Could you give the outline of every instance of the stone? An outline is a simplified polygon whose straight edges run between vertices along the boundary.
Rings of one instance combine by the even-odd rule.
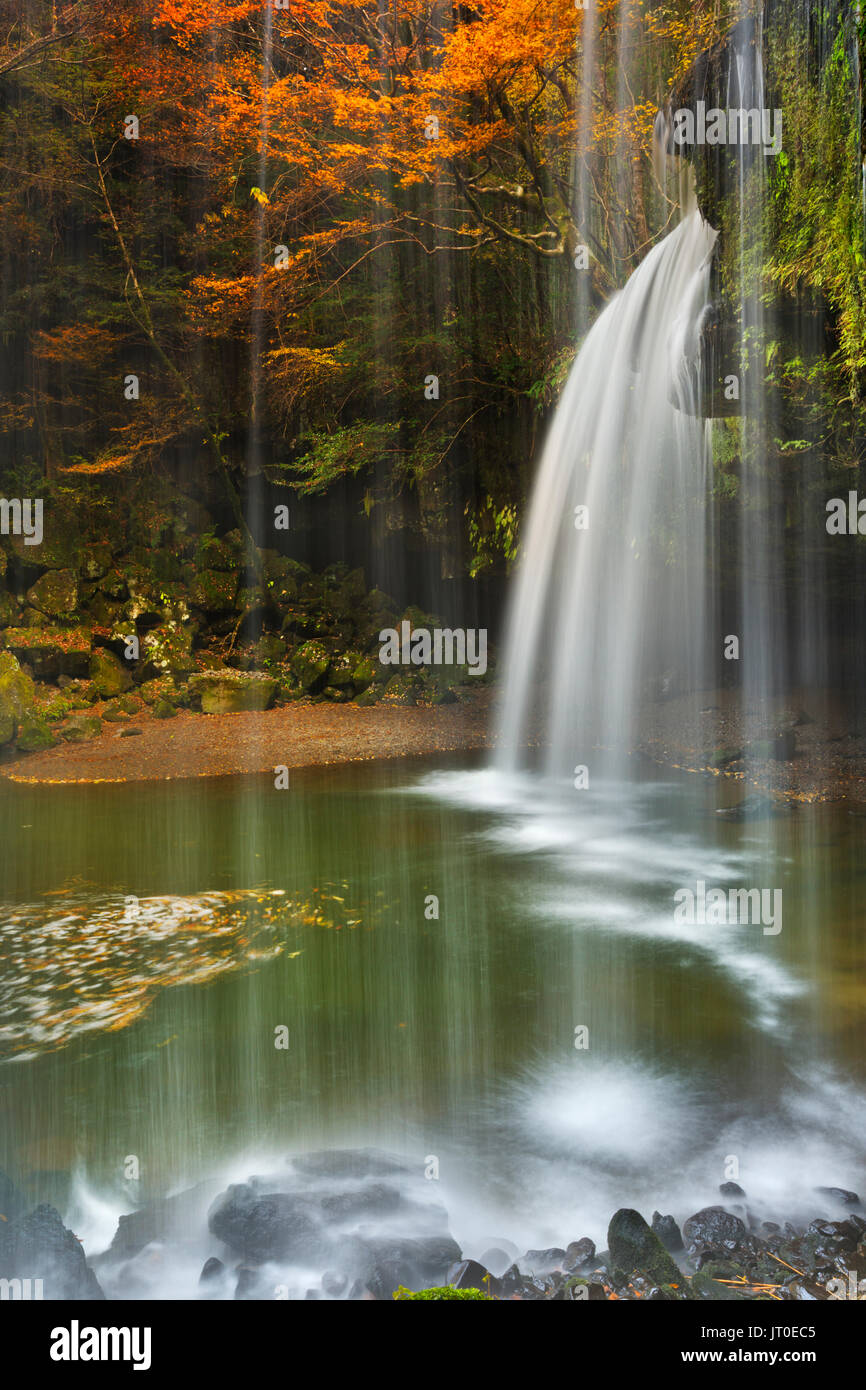
[[[166,719],[175,717],[178,712],[176,707],[168,700],[160,697],[152,707],[153,716],[158,719]]]
[[[860,1198],[856,1192],[836,1187],[819,1187],[815,1189],[816,1193],[829,1198],[835,1202],[845,1206],[853,1206],[860,1205]]]
[[[729,1181],[719,1185],[719,1191],[722,1196],[730,1198],[745,1198],[746,1194],[740,1185],[733,1181]]]
[[[190,590],[190,602],[195,606],[203,609],[208,612],[221,612],[233,610],[238,588],[238,573],[231,569],[204,569],[197,573]]]
[[[737,1249],[748,1242],[747,1230],[743,1221],[720,1206],[713,1206],[702,1209],[687,1219],[683,1226],[683,1236],[690,1253],[706,1249],[715,1249],[729,1252]]]
[[[0,744],[8,743],[14,738],[20,725],[32,709],[35,697],[35,689],[33,681],[21,668],[18,659],[10,652],[0,652]]]
[[[584,1238],[570,1243],[566,1249],[563,1267],[566,1271],[571,1272],[579,1269],[594,1260],[596,1253],[596,1248],[594,1242],[588,1238]]]
[[[16,742],[17,749],[22,752],[36,752],[55,746],[56,740],[47,721],[42,718],[31,716],[25,716],[19,727]]]
[[[78,601],[78,582],[76,573],[70,569],[59,569],[48,572],[40,577],[27,593],[27,601],[35,608],[51,617],[67,617],[75,611]]]
[[[417,1289],[443,1285],[448,1269],[461,1260],[461,1249],[450,1236],[413,1238],[352,1238],[343,1243],[340,1249],[340,1263],[374,1299],[389,1299],[400,1286]]]
[[[78,743],[86,741],[99,735],[102,731],[102,721],[97,715],[72,715],[72,717],[59,729],[59,737],[65,741]]]
[[[39,1279],[43,1280],[43,1297],[47,1300],[102,1300],[105,1296],[92,1270],[88,1267],[81,1243],[72,1232],[65,1227],[57,1211],[49,1205],[41,1204],[29,1213],[10,1222],[0,1222],[0,1278]]]
[[[659,1238],[636,1210],[623,1208],[615,1212],[608,1229],[608,1242],[611,1264],[629,1274],[636,1273],[644,1274],[656,1285],[681,1282],[682,1277],[678,1268]]]
[[[317,639],[311,639],[297,648],[291,659],[291,669],[303,689],[308,692],[319,689],[324,683],[331,661],[331,656],[324,644]]]
[[[487,1293],[491,1279],[491,1274],[484,1265],[470,1259],[457,1262],[448,1269],[445,1278],[445,1284],[455,1288],[475,1288]]]
[[[522,1258],[521,1263],[527,1266],[535,1274],[544,1274],[556,1269],[563,1269],[566,1256],[566,1250],[557,1247],[540,1250],[528,1250]]]
[[[150,630],[141,641],[141,655],[148,671],[171,674],[186,675],[195,669],[195,661],[192,655],[192,645],[195,629],[191,623],[171,622]]]
[[[675,1252],[684,1249],[682,1235],[678,1225],[672,1215],[662,1215],[656,1211],[652,1218],[652,1229],[658,1237],[668,1252]]]
[[[220,714],[247,711],[261,711],[269,708],[273,702],[277,687],[277,680],[260,672],[243,672],[225,668],[219,671],[198,672],[188,682],[190,694],[200,697],[202,712],[210,714]]]
[[[323,1245],[323,1237],[310,1202],[306,1198],[284,1193],[263,1193],[250,1183],[232,1185],[218,1197],[208,1212],[208,1226],[211,1232],[236,1252],[249,1259],[258,1260],[302,1259],[312,1257]]]
[[[82,627],[67,629],[49,627],[42,628],[26,627],[5,629],[2,633],[2,646],[30,668],[37,679],[51,681],[64,674],[74,677],[88,676],[91,652],[91,638],[89,629]]]
[[[97,648],[92,655],[90,665],[90,679],[102,699],[111,699],[129,690],[133,686],[132,677],[129,671],[115,654],[106,648]]]

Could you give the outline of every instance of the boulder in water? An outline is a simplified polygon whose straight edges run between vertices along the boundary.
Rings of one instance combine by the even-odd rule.
[[[208,1226],[213,1234],[244,1257],[255,1260],[302,1260],[312,1257],[326,1246],[327,1241],[316,1218],[310,1201],[304,1197],[278,1192],[264,1193],[251,1184],[234,1184],[214,1202],[208,1214]]]
[[[620,1209],[614,1215],[608,1228],[608,1244],[611,1265],[629,1275],[637,1273],[644,1275],[655,1285],[682,1282],[682,1274],[659,1238],[635,1209]]]
[[[656,1211],[652,1218],[652,1229],[668,1252],[672,1253],[684,1249],[682,1236],[679,1226],[672,1215],[663,1215]]]
[[[94,1273],[87,1264],[81,1243],[73,1233],[65,1227],[57,1211],[47,1204],[41,1204],[30,1213],[10,1222],[0,1223],[0,1277],[7,1279],[30,1280],[41,1280],[43,1299],[86,1301],[102,1300],[105,1296]]]

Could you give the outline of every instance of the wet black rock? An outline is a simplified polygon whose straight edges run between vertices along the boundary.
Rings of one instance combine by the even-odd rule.
[[[608,1229],[608,1242],[611,1265],[629,1275],[636,1273],[644,1274],[656,1285],[675,1283],[681,1280],[680,1271],[658,1237],[639,1213],[632,1209],[620,1209],[613,1217]]]
[[[486,1293],[493,1280],[490,1272],[484,1265],[472,1260],[463,1260],[452,1265],[447,1272],[445,1279],[446,1284],[458,1289],[474,1288]]]
[[[741,1219],[720,1206],[713,1206],[702,1209],[687,1219],[683,1226],[683,1236],[691,1256],[704,1255],[709,1251],[731,1252],[742,1247],[748,1248],[748,1234],[745,1225]]]
[[[88,1266],[81,1243],[73,1233],[65,1227],[57,1211],[47,1204],[42,1204],[26,1215],[20,1216],[14,1221],[0,1223],[0,1277],[8,1279],[41,1279],[44,1300],[102,1300],[105,1296],[94,1273]]]
[[[251,1184],[233,1184],[215,1200],[208,1214],[208,1225],[211,1232],[231,1248],[247,1258],[255,1260],[302,1260],[315,1256],[326,1245],[326,1239],[314,1215],[310,1202],[304,1198],[284,1193],[264,1193]]]
[[[836,1187],[819,1187],[815,1189],[816,1193],[825,1196],[842,1205],[847,1206],[855,1206],[860,1205],[860,1199],[857,1193],[852,1191]]]
[[[596,1248],[594,1242],[588,1238],[583,1238],[569,1244],[565,1252],[565,1258],[563,1262],[563,1267],[566,1271],[571,1272],[579,1270],[594,1260],[596,1253]]]
[[[398,1188],[382,1183],[374,1183],[359,1188],[353,1191],[341,1191],[321,1197],[321,1207],[326,1220],[340,1223],[363,1218],[387,1217],[398,1211],[405,1202]]]
[[[683,1249],[683,1240],[679,1226],[672,1215],[663,1215],[655,1211],[652,1218],[651,1228],[667,1251],[673,1253]]]
[[[745,1198],[746,1194],[740,1185],[732,1181],[728,1181],[719,1185],[719,1191],[722,1196],[729,1198]]]
[[[221,1280],[225,1273],[225,1266],[222,1261],[215,1257],[210,1257],[205,1263],[199,1277],[199,1285],[211,1285]]]

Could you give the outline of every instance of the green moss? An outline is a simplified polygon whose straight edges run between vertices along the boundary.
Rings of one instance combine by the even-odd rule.
[[[401,1285],[393,1294],[394,1301],[417,1300],[461,1300],[496,1301],[489,1295],[477,1289],[457,1289],[452,1286],[441,1286],[419,1291],[411,1291]]]

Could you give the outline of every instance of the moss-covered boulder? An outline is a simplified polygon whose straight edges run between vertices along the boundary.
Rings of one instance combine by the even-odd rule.
[[[354,685],[355,672],[361,663],[362,658],[358,652],[346,652],[332,658],[328,673],[328,686],[339,688]]]
[[[308,692],[318,688],[322,685],[331,662],[331,655],[322,642],[317,639],[311,639],[296,649],[291,660],[291,669],[303,689]]]
[[[380,697],[380,702],[384,704],[404,706],[413,706],[418,704],[423,691],[423,684],[416,675],[411,675],[405,672],[400,672],[391,677],[382,691]]]
[[[137,687],[137,694],[143,700],[145,704],[153,707],[161,700],[165,700],[175,703],[178,697],[178,686],[172,676],[160,676],[147,680]]]
[[[15,625],[20,621],[20,607],[14,596],[4,589],[0,589],[0,628]]]
[[[211,535],[204,535],[199,540],[194,553],[194,563],[197,571],[211,570],[216,571],[237,571],[244,565],[244,554],[243,545],[240,540],[239,532],[233,532],[222,538]]]
[[[615,1212],[608,1229],[608,1245],[611,1265],[623,1271],[628,1275],[642,1274],[656,1285],[683,1283],[683,1278],[676,1264],[646,1221],[636,1210],[623,1208]]]
[[[72,569],[58,569],[46,573],[40,577],[27,593],[27,600],[33,607],[51,617],[67,617],[75,611],[78,603],[78,582],[77,575]]]
[[[224,612],[233,609],[238,589],[238,572],[227,569],[205,569],[197,572],[190,590],[190,602],[195,606],[209,612]]]
[[[108,723],[122,723],[131,717],[120,706],[119,701],[112,701],[103,708],[101,718]]]
[[[0,745],[11,742],[23,721],[32,712],[35,696],[35,688],[32,679],[21,669],[18,661],[14,655],[8,652],[0,652]]]
[[[352,684],[357,691],[363,691],[375,682],[383,668],[381,664],[374,656],[360,655],[355,663],[352,674]]]
[[[24,717],[19,727],[16,742],[17,750],[24,752],[34,752],[53,747],[57,741],[48,721],[45,717],[29,715]]]
[[[90,664],[90,677],[101,698],[111,699],[130,689],[133,683],[130,672],[113,652],[103,647],[93,651]]]
[[[265,710],[270,707],[275,697],[277,686],[276,679],[259,672],[245,672],[229,669],[218,671],[196,673],[189,681],[189,693],[201,699],[201,708],[204,713],[215,714]]]
[[[192,654],[192,644],[195,631],[191,624],[171,622],[147,632],[141,642],[141,653],[147,669],[160,673],[167,674],[185,675],[194,670],[196,664]]]
[[[264,633],[256,642],[251,653],[253,664],[257,666],[265,664],[280,662],[286,656],[287,646],[285,640],[273,633]]]
[[[178,712],[177,708],[168,699],[160,697],[153,706],[152,712],[154,717],[158,719],[166,719],[175,717]]]
[[[60,737],[69,742],[83,742],[98,736],[102,730],[102,721],[98,716],[82,714],[72,716],[59,730]]]
[[[0,635],[3,647],[29,666],[38,679],[52,680],[62,673],[76,678],[88,675],[91,651],[91,637],[89,629],[82,627],[63,629],[50,627],[42,628],[6,628]]]

